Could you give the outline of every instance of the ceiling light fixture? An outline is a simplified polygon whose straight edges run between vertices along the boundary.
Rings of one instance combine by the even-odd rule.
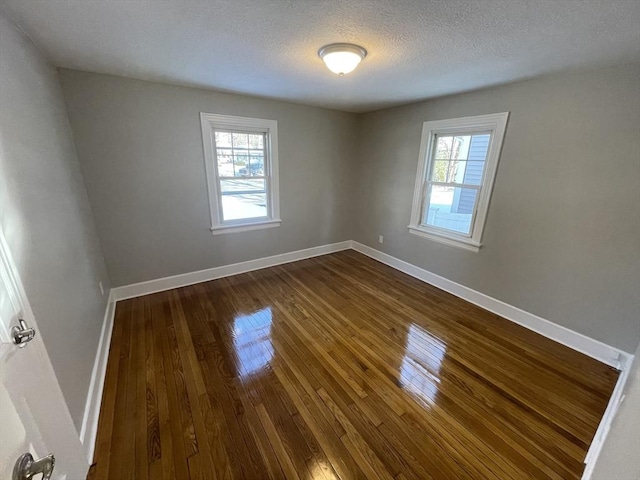
[[[329,69],[340,76],[347,74],[353,71],[357,66],[366,56],[367,52],[364,48],[354,44],[342,43],[335,43],[321,47],[318,53]]]

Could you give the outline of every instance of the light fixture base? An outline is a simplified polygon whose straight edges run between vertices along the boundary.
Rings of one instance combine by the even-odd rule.
[[[329,69],[340,76],[342,76],[354,70],[363,58],[367,57],[367,51],[362,47],[354,44],[346,43],[335,43],[326,45],[319,49],[318,54],[323,60]]]

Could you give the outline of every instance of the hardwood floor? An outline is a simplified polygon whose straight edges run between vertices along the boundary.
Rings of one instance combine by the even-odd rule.
[[[472,479],[580,478],[583,461],[618,376],[618,371],[353,251],[346,251],[125,301],[117,304],[92,474],[94,479],[309,479]]]

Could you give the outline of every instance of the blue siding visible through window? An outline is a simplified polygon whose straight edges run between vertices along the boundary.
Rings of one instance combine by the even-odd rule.
[[[470,143],[468,158],[469,162],[466,167],[464,176],[463,183],[468,184],[480,185],[481,183],[490,137],[487,133],[486,135],[474,135]],[[460,194],[457,213],[472,214],[475,204],[476,191],[467,189],[463,189]]]

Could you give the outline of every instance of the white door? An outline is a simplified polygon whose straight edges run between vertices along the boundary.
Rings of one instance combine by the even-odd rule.
[[[51,454],[56,455],[52,479],[81,480],[86,478],[88,466],[83,456],[82,446],[52,367],[42,338],[39,334],[36,320],[30,307],[3,234],[0,229],[0,480],[12,480],[13,471],[16,460],[24,453],[31,453],[36,460]],[[11,341],[11,327],[18,324],[18,319],[24,319],[27,325],[35,330],[35,337],[21,349]],[[39,479],[40,475],[33,477]]]

